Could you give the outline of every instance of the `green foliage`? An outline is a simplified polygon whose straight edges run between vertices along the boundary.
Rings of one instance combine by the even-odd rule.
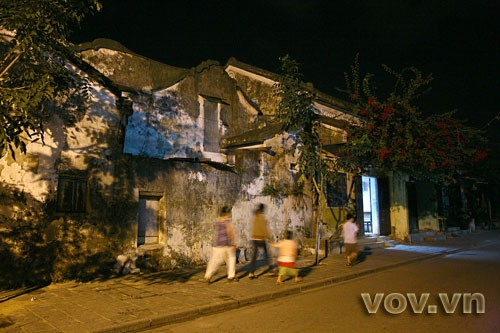
[[[100,10],[101,6],[98,0],[79,1],[75,0],[0,0],[1,13],[0,18],[0,121],[3,125],[0,129],[0,150],[8,146],[13,155],[15,147],[26,153],[26,142],[43,139],[43,121],[50,113],[54,105],[63,104],[71,95],[87,96],[89,87],[85,79],[67,66],[67,60],[75,57],[68,42],[73,27],[78,26],[86,15]]]
[[[283,130],[290,132],[295,132],[298,138],[297,146],[300,152],[297,163],[299,172],[299,179],[303,179],[302,175],[310,180],[317,178],[326,171],[324,164],[322,163],[320,153],[321,145],[317,131],[318,120],[318,116],[314,111],[312,102],[314,96],[302,81],[298,63],[287,55],[280,58],[281,64],[282,75],[280,83],[276,84],[276,94],[280,100],[278,110],[277,119],[283,124]]]
[[[466,126],[464,122],[454,118],[452,112],[437,114],[426,118],[421,115],[416,104],[418,97],[427,90],[432,79],[431,75],[424,77],[418,69],[407,68],[398,73],[385,65],[385,70],[395,78],[394,89],[384,98],[377,97],[372,81],[374,76],[368,74],[360,82],[359,66],[356,61],[351,76],[346,75],[348,82],[349,95],[355,106],[354,111],[362,122],[350,125],[348,141],[340,151],[340,158],[335,162],[338,169],[359,173],[374,171],[382,173],[389,171],[398,171],[405,172],[417,177],[441,180],[451,180],[458,176],[463,175],[479,161],[487,157],[487,152],[478,148],[483,142],[482,132],[477,129]]]
[[[304,131],[308,130],[310,131],[316,116],[312,108],[313,95],[301,80],[301,75],[298,63],[287,55],[280,58],[282,75],[281,82],[277,83],[275,87],[277,96],[280,98],[280,102],[278,112],[278,119],[283,125],[283,129],[287,131],[301,130]]]
[[[265,184],[265,185],[261,192],[261,195],[275,197],[279,196],[281,193],[281,189],[273,184]]]
[[[273,198],[277,199],[281,197],[291,195],[296,196],[300,196],[304,194],[304,188],[303,183],[295,183],[291,185],[287,183],[280,182],[278,183],[269,183],[265,185],[261,192],[261,195],[270,196]]]

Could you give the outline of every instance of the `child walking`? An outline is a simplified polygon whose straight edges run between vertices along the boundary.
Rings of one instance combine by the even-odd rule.
[[[277,243],[270,243],[270,245],[274,247],[279,248],[279,253],[278,257],[277,264],[279,268],[279,274],[277,280],[278,285],[282,283],[284,276],[290,276],[294,277],[294,281],[298,282],[302,280],[299,276],[298,268],[297,270],[296,265],[296,259],[297,255],[298,247],[297,241],[292,239],[292,231],[286,231],[285,238]]]

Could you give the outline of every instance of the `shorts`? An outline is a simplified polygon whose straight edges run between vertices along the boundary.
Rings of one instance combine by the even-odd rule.
[[[282,276],[292,276],[297,277],[298,275],[298,271],[296,267],[295,269],[295,262],[282,262],[278,261],[277,263],[279,268],[279,270],[278,274]]]
[[[350,243],[345,243],[346,255],[346,256],[350,256],[352,254],[357,254],[358,250],[358,246],[357,243],[352,244]]]

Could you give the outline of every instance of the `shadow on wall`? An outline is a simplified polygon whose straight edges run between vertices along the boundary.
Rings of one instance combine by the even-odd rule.
[[[79,169],[83,169],[87,179],[88,198],[87,211],[83,213],[58,212],[56,184],[50,184],[48,196],[45,202],[39,201],[29,193],[5,184],[0,184],[0,254],[2,261],[0,268],[0,289],[4,289],[41,285],[66,279],[87,280],[110,274],[115,259],[130,231],[130,220],[126,218],[137,209],[126,193],[129,186],[133,186],[134,177],[121,152],[121,132],[116,124],[120,119],[113,107],[111,100],[104,98],[101,107],[90,106],[87,110],[78,107],[72,108],[68,103],[69,112],[59,109],[52,111],[62,119],[63,127],[46,129],[46,136],[52,135],[53,142],[48,149],[44,149],[44,154],[37,152],[33,156],[37,157],[36,170],[22,170],[27,174],[34,175],[36,180],[48,177],[46,172],[72,172],[74,168],[72,157],[77,156],[81,159]],[[21,165],[24,157],[30,155],[29,145],[27,155],[18,156]],[[102,89],[93,93],[102,95],[106,92]],[[27,184],[19,183],[21,189]],[[38,186],[35,181],[30,186]],[[62,151],[65,155],[58,155]]]

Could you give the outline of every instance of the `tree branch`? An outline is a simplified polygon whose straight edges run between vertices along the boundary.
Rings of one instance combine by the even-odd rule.
[[[4,76],[8,71],[19,59],[21,55],[21,53],[19,53],[4,69],[0,74],[0,78]]]

